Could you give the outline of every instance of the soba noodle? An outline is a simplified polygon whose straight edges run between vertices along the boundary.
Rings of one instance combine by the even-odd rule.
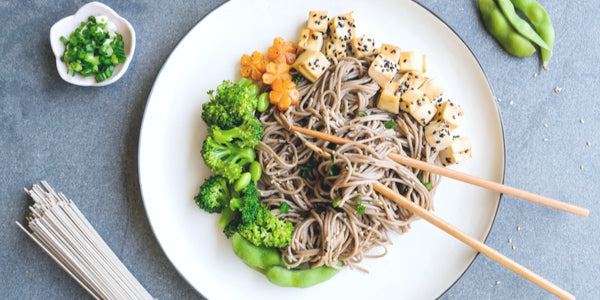
[[[297,86],[301,96],[300,102],[283,113],[274,108],[259,115],[265,129],[263,140],[256,149],[264,174],[259,184],[262,201],[278,216],[295,224],[296,228],[290,244],[282,250],[282,256],[291,268],[307,262],[313,267],[324,265],[336,267],[339,259],[347,266],[362,269],[356,265],[366,257],[380,257],[387,253],[386,245],[390,243],[389,232],[404,233],[416,218],[412,213],[376,193],[372,187],[372,182],[380,182],[428,210],[432,210],[432,194],[439,180],[437,176],[403,166],[385,157],[390,152],[396,152],[429,162],[435,162],[438,153],[428,146],[424,138],[424,128],[409,115],[404,113],[396,115],[375,108],[374,102],[380,87],[366,74],[373,57],[363,59],[343,58],[312,84],[305,80]],[[350,139],[355,142],[345,145],[337,145],[305,135],[289,131],[291,124]],[[324,158],[306,144],[311,143],[327,152],[333,159]],[[421,175],[425,182],[431,182],[434,189],[428,191],[417,177]],[[392,120],[398,125],[396,130],[385,128],[385,122]],[[283,213],[278,209],[284,201],[291,207],[287,213]],[[356,211],[360,203],[364,208],[364,215]]]

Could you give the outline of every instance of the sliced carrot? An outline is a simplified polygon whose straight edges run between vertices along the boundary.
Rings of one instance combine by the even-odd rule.
[[[296,47],[294,43],[290,41],[285,41],[282,37],[278,37],[274,39],[273,46],[268,48],[268,59],[273,62],[278,63],[284,62],[289,65],[293,64],[296,59]]]
[[[259,51],[254,51],[251,56],[244,54],[241,59],[242,66],[240,70],[241,75],[246,78],[250,78],[255,81],[259,81],[262,77],[264,72],[266,71],[266,67],[267,61],[262,53],[258,52]]]

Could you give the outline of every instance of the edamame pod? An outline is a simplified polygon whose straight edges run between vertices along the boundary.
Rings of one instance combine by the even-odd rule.
[[[261,177],[262,173],[262,168],[259,162],[257,161],[253,161],[250,166],[249,169],[249,173],[251,174],[251,178],[253,182],[257,182]]]
[[[539,3],[534,0],[511,0],[512,4],[526,16],[537,32],[547,45],[548,45],[551,50],[541,49],[541,54],[544,67],[547,70],[547,65],[551,57],[555,39],[555,33],[552,24],[546,11]]]
[[[505,50],[513,55],[520,57],[526,57],[531,55],[535,52],[535,48],[531,42],[513,29],[508,21],[497,6],[493,0],[478,0],[479,6],[483,21],[487,29],[500,43]]]
[[[270,102],[267,91],[259,95],[258,100],[257,109],[259,112],[263,112],[267,110],[269,106]]]
[[[323,265],[312,269],[294,270],[279,266],[274,266],[267,269],[265,274],[268,280],[276,285],[284,287],[290,287],[307,288],[330,279],[341,270]]]
[[[518,16],[513,5],[510,0],[498,0],[498,4],[504,15],[512,25],[514,29],[528,39],[541,47],[545,49],[550,50],[549,46],[545,42],[527,22]]]
[[[249,266],[265,274],[267,268],[277,266],[285,268],[283,263],[281,260],[281,255],[279,251],[273,248],[258,247],[248,241],[238,233],[235,233],[232,238],[232,246],[234,253],[244,261]]]

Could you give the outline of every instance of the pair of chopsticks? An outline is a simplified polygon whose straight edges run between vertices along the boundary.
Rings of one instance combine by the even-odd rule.
[[[373,189],[393,201],[476,250],[532,282],[561,299],[575,299],[575,296],[555,285],[549,281],[510,259],[499,252],[428,211],[378,182],[374,182]],[[505,185],[471,175],[425,162],[395,153],[389,153],[388,157],[398,163],[482,187],[491,190],[502,193],[585,217],[589,216],[589,210],[584,208]],[[337,144],[345,144],[354,142],[347,139],[308,129],[296,126],[292,126],[290,130]],[[328,153],[317,151],[323,155]]]

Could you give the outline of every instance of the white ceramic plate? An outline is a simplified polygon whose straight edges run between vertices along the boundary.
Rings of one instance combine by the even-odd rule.
[[[306,289],[280,288],[269,283],[263,275],[247,267],[233,253],[231,245],[217,225],[218,215],[209,215],[195,206],[193,198],[204,178],[210,175],[200,156],[201,145],[207,128],[201,119],[201,104],[207,100],[206,91],[215,88],[223,79],[239,79],[239,57],[256,49],[265,52],[276,36],[295,41],[307,18],[309,10],[327,10],[331,15],[354,11],[356,16],[357,34],[372,34],[378,44],[382,42],[399,45],[402,49],[419,51],[427,55],[427,75],[442,78],[448,86],[446,96],[464,107],[466,114],[460,132],[472,140],[474,158],[453,168],[499,182],[504,178],[504,145],[500,118],[489,82],[477,61],[468,48],[450,28],[424,8],[410,1],[360,0],[322,2],[317,0],[289,1],[229,1],[214,11],[195,26],[178,45],[162,68],[147,103],[140,136],[139,153],[139,168],[142,196],[151,225],[162,248],[175,267],[192,286],[209,299],[328,299],[388,298],[430,299],[440,296],[464,273],[476,255],[475,251],[424,221],[417,221],[406,235],[393,235],[394,245],[390,246],[388,255],[383,258],[367,260],[361,265],[369,270],[369,274],[345,269],[328,282]],[[444,178],[435,198],[435,213],[479,240],[485,239],[493,223],[500,194]]]

